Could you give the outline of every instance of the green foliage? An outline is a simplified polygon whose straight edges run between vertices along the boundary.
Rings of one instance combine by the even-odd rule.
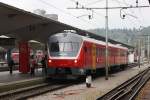
[[[137,39],[139,36],[140,35],[149,34],[150,36],[150,26],[148,27],[146,27],[140,30],[138,29],[133,28],[135,29],[110,29],[108,33],[109,38],[123,43],[135,46],[137,44],[135,44]],[[89,31],[105,37],[105,29],[101,28],[102,29],[93,29],[87,31]]]

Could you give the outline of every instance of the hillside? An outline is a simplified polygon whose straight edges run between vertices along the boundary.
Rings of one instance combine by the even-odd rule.
[[[146,27],[141,30],[135,29],[110,29],[108,33],[109,38],[111,38],[111,39],[127,44],[136,46],[134,45],[136,45],[136,41],[138,37],[139,39],[139,35],[143,35],[148,34],[150,35],[150,26],[148,27]],[[105,37],[105,29],[90,29],[92,30],[87,30],[89,31]]]

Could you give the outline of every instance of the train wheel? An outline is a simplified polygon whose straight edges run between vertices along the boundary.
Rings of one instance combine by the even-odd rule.
[[[91,75],[87,75],[86,78],[86,87],[89,88],[91,87],[92,80],[92,76]]]

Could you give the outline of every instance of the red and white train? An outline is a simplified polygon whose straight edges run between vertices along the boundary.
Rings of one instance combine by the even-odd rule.
[[[105,42],[91,38],[83,36],[70,32],[63,32],[50,36],[48,42],[48,68],[47,66],[48,75],[63,74],[68,75],[66,74],[77,75],[85,75],[94,73],[98,70],[97,69],[105,68]],[[121,47],[123,46],[116,45],[109,43],[108,52],[108,58],[109,66],[114,67],[118,65],[124,65],[128,64],[128,58],[127,54],[128,50],[126,47]]]
[[[15,64],[19,64],[19,50],[17,49],[13,49],[11,52],[11,56]],[[38,64],[39,63],[40,63],[42,59],[44,56],[43,51],[41,50],[36,50],[35,53],[35,58]],[[30,55],[34,55],[33,52],[32,48],[30,51]]]

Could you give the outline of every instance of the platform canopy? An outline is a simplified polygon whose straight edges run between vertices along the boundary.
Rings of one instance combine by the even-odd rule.
[[[38,15],[34,14],[30,12],[25,11],[21,9],[16,8],[6,4],[0,2],[0,35],[3,35],[8,36],[12,38],[16,38],[18,40],[23,40],[27,41],[30,40],[34,40],[38,41],[42,43],[46,43],[47,40],[49,36],[58,32],[60,32],[64,30],[76,30],[78,34],[85,35],[87,35],[87,33],[90,37],[105,41],[105,38],[101,36],[97,35],[93,33],[88,32],[63,23]],[[109,42],[111,42],[115,44],[121,44],[127,47],[132,47],[113,40],[109,40]]]

